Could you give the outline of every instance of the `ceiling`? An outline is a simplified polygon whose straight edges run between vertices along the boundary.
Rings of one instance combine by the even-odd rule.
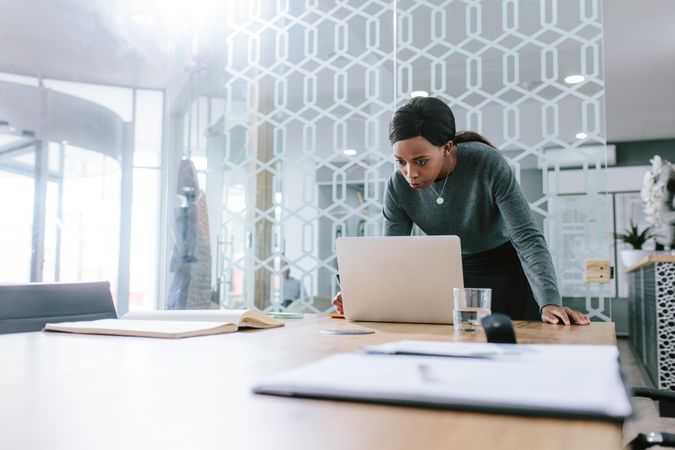
[[[612,142],[675,138],[675,1],[669,0],[604,0],[604,7],[606,108],[607,140]]]
[[[148,26],[130,19],[138,14],[136,6],[153,3],[145,0],[52,0],[48,2],[37,0],[0,0],[0,71],[76,81],[84,81],[122,86],[166,88],[177,75],[184,74],[190,67],[196,43],[186,37],[186,28],[179,25],[194,18],[177,9],[173,21]],[[640,2],[632,0],[604,0],[606,110],[607,140],[612,142],[675,138],[675,0],[651,0]],[[202,4],[207,0],[192,0]]]

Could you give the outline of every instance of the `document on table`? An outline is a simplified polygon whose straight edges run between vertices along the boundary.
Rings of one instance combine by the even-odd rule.
[[[362,347],[360,351],[373,354],[410,355],[433,356],[463,357],[472,358],[495,358],[501,355],[511,352],[510,346],[494,344],[480,344],[426,341],[406,340],[401,341]]]
[[[563,345],[466,343],[435,341],[403,340],[395,342],[362,347],[361,352],[372,354],[409,355],[478,358],[526,362],[543,362],[582,365],[596,363],[600,360],[612,362],[618,360],[619,354],[617,347],[604,345]]]
[[[511,359],[463,357],[402,356],[363,354],[339,354],[294,370],[264,379],[254,386],[254,392],[265,394],[349,400],[384,403],[543,416],[620,420],[632,414],[632,406],[620,372],[616,348],[611,346],[574,346],[573,358],[559,358],[572,355],[568,346],[546,345],[521,345],[522,360],[513,359],[513,346],[510,345]]]

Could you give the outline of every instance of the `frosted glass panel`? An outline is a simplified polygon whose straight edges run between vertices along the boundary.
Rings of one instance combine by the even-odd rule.
[[[501,0],[481,1],[338,1],[262,2],[229,4],[223,39],[212,50],[223,59],[205,62],[185,86],[192,93],[180,116],[182,155],[194,158],[209,199],[213,248],[218,261],[214,271],[218,300],[223,307],[241,306],[316,312],[327,311],[337,289],[334,241],[337,236],[381,235],[383,186],[394,169],[386,129],[393,110],[418,90],[441,98],[453,107],[459,128],[481,132],[494,142],[511,164],[551,249],[563,295],[585,303],[591,316],[606,321],[608,309],[591,305],[591,298],[605,298],[612,288],[584,284],[583,269],[586,259],[609,258],[611,245],[608,223],[611,211],[604,190],[605,147],[601,4],[598,0],[574,2]],[[585,188],[572,199],[558,193],[569,190],[559,176],[567,168],[581,169]],[[224,81],[214,74],[224,66]],[[569,75],[583,75],[574,84]]]
[[[5,255],[11,255],[11,258],[5,257],[0,259],[0,282],[30,282],[33,225],[34,191],[35,185],[33,177],[35,161],[35,151],[33,145],[12,151],[5,151],[0,157],[0,190],[3,194],[2,233],[0,233],[0,247]],[[21,141],[17,136],[0,135],[0,141],[6,144]]]
[[[400,101],[421,90],[441,98],[451,105],[456,117],[458,129],[469,129],[482,133],[501,150],[512,166],[531,207],[536,220],[544,232],[556,266],[560,290],[564,297],[585,298],[586,310],[592,317],[606,321],[609,307],[591,306],[591,297],[600,298],[600,304],[614,292],[613,284],[589,285],[584,282],[585,261],[589,259],[610,259],[612,241],[610,233],[610,202],[605,192],[606,155],[604,121],[604,81],[602,75],[602,28],[600,2],[593,0],[574,2],[540,1],[457,1],[423,2],[402,0],[397,2],[397,94]],[[561,171],[568,168],[581,169],[581,194],[573,198],[557,193],[571,190],[560,177]],[[570,83],[569,75],[582,75],[577,83]]]

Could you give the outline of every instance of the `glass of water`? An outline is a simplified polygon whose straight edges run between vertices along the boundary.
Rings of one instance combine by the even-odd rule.
[[[481,320],[485,317],[491,314],[491,288],[454,288],[453,293],[454,303],[453,316],[454,330],[461,332],[474,332],[481,328]]]

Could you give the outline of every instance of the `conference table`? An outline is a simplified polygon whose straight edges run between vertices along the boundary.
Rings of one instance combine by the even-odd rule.
[[[0,448],[4,450],[39,449],[327,449],[525,449],[621,449],[622,443],[621,424],[608,422],[506,415],[336,401],[279,397],[253,394],[250,388],[259,378],[313,362],[335,353],[357,351],[360,346],[408,339],[485,342],[484,333],[458,335],[450,325],[436,325],[353,322],[321,316],[307,316],[303,319],[285,319],[285,327],[175,340],[40,332],[0,335]],[[616,344],[613,323],[596,323],[583,327],[515,321],[514,325],[519,343],[576,344]],[[368,335],[328,335],[320,332],[323,328],[368,328],[376,332]]]

